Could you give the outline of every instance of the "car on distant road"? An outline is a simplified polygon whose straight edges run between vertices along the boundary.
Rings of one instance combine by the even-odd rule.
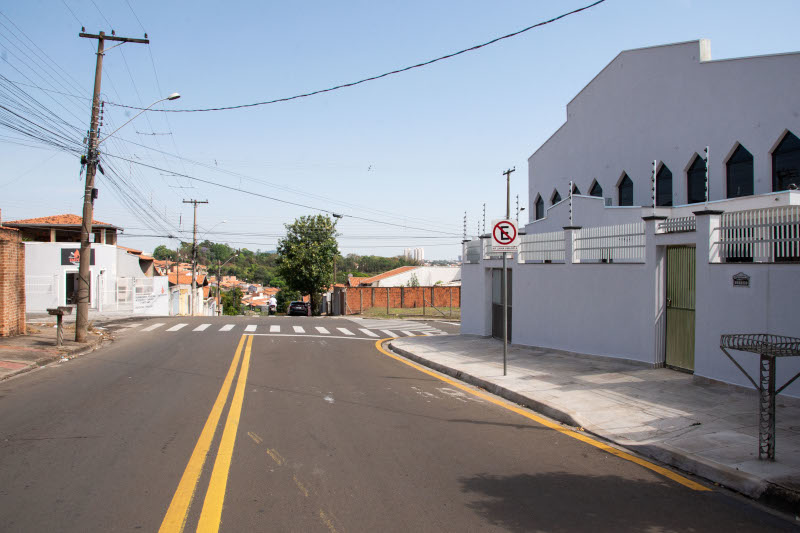
[[[308,303],[301,301],[292,301],[289,305],[287,315],[292,316],[308,316]]]

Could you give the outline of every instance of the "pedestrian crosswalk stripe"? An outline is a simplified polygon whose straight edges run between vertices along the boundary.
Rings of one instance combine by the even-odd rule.
[[[404,330],[400,332],[407,336],[415,336],[415,334],[409,331]]]
[[[278,325],[271,325],[270,328],[270,333],[279,333],[280,331],[280,326]]]
[[[368,336],[373,337],[378,337],[378,335],[371,331],[367,329],[363,328],[359,328],[359,330]]]
[[[349,330],[345,328],[339,327],[338,330],[345,335],[350,336],[356,335],[354,333]]]
[[[389,330],[380,330],[381,332],[390,337],[397,337],[397,335],[393,332]]]
[[[303,327],[299,326],[293,326],[294,332],[297,333],[305,333],[305,331]]]
[[[425,331],[421,333],[426,336],[430,336],[434,335],[432,333],[428,331]]]
[[[324,327],[316,327],[315,329],[320,333],[324,334],[328,334],[331,332]]]
[[[245,329],[246,332],[255,332],[257,327],[257,325],[254,325],[250,324],[252,325],[247,325]]]
[[[203,324],[195,328],[193,331],[203,331],[207,329],[207,328],[211,326],[211,324],[205,323],[207,324]]]
[[[155,323],[142,330],[142,331],[147,332],[152,331],[164,325],[164,323]]]
[[[179,323],[172,327],[166,330],[166,331],[170,332],[177,331],[188,325],[189,324],[183,323]]]
[[[235,326],[234,324],[228,324],[224,326],[218,330],[223,332],[232,330]]]

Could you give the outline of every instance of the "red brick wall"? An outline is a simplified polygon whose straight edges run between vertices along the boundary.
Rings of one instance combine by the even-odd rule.
[[[25,321],[25,250],[18,231],[0,227],[0,336],[9,336],[25,334],[26,330]]]
[[[452,307],[456,308],[460,306],[460,286],[449,287],[436,286],[432,287],[366,287],[347,287],[346,292],[346,299],[345,314],[357,314],[372,307],[386,308],[388,296],[390,308],[417,308],[428,307],[432,304],[440,308],[450,307],[452,294]]]

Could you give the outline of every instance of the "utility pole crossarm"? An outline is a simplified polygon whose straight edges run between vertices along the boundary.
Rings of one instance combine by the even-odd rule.
[[[134,38],[120,37],[112,35],[106,35],[103,31],[99,34],[79,33],[79,37],[85,38],[102,39],[110,41],[126,42],[135,43],[145,44],[149,44],[149,39],[140,39]]]

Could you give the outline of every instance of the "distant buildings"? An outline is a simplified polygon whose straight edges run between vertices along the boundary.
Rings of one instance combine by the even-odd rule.
[[[420,247],[421,248],[406,248],[404,251],[404,258],[408,260],[414,260],[420,262],[424,261],[424,249]]]

